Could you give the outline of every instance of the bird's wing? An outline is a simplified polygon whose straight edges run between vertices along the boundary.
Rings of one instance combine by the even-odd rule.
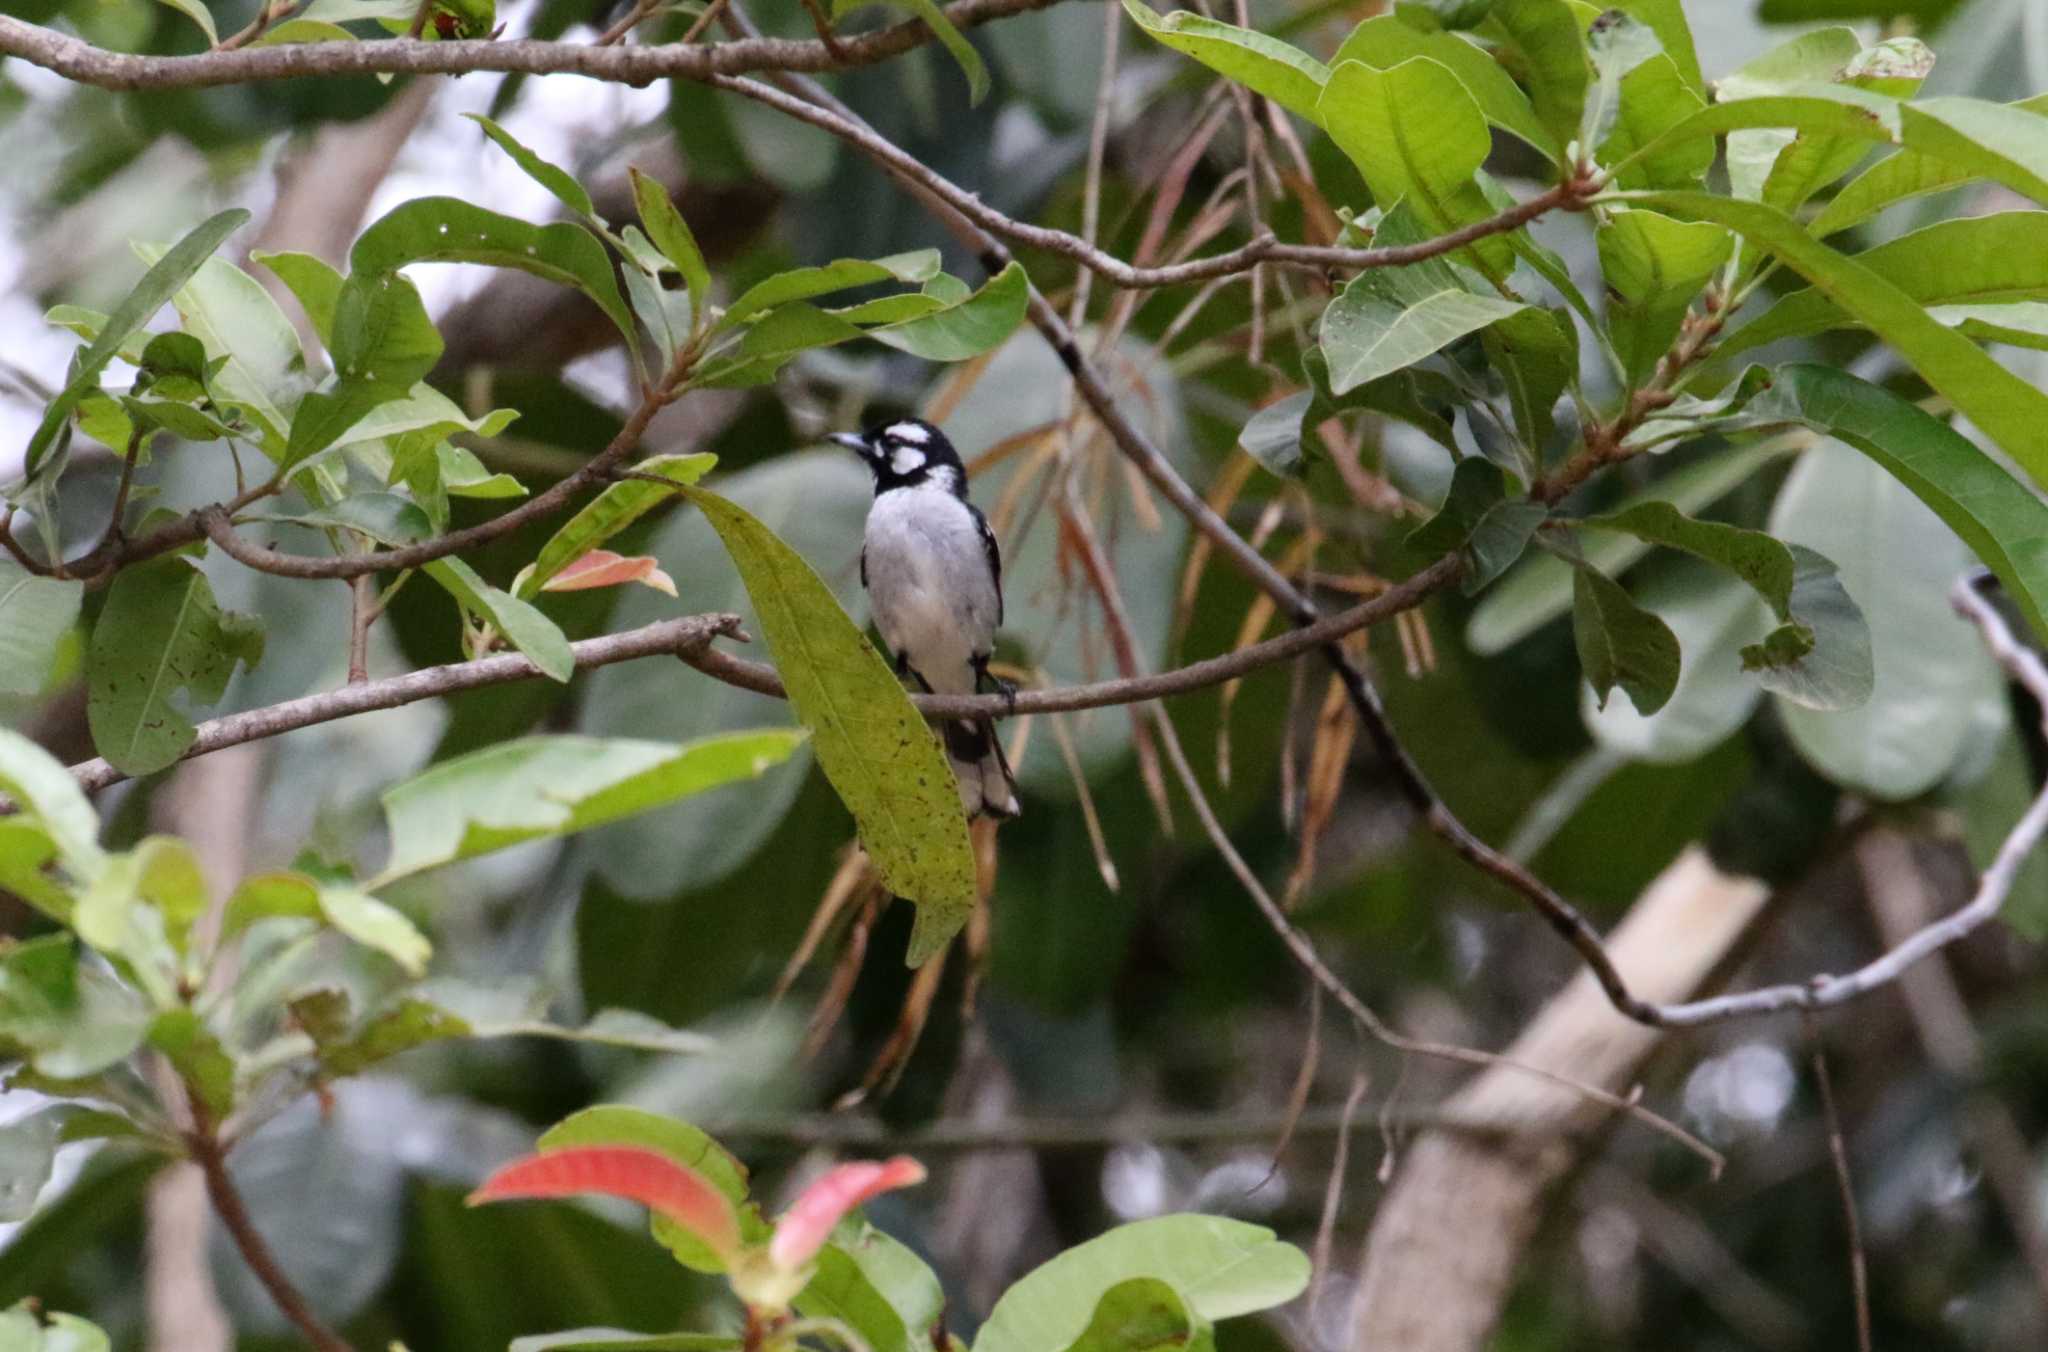
[[[866,560],[866,549],[864,543],[859,553],[859,575],[861,584],[864,590],[869,587]]]
[[[971,503],[965,503],[975,523],[982,544],[996,596],[996,624],[999,628],[1003,622],[1002,568],[999,543],[982,512]]]

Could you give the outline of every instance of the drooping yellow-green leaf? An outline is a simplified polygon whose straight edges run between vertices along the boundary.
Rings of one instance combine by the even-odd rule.
[[[810,565],[740,507],[707,490],[687,487],[686,492],[715,527],[738,568],[795,711],[812,733],[815,753],[829,780],[856,820],[862,842],[885,886],[918,905],[908,958],[917,966],[940,951],[966,921],[976,900],[976,865],[953,773],[936,735],[911,703],[887,662],[857,628]]]

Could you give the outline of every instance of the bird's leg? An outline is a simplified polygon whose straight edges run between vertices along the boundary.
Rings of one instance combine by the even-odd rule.
[[[910,666],[908,652],[900,650],[895,654],[895,669],[900,679],[907,679],[913,681],[921,692],[927,694],[935,693],[922,674]]]
[[[977,692],[992,691],[1003,696],[1007,703],[1009,715],[1014,716],[1016,712],[1016,698],[1017,692],[1015,684],[996,675],[989,670],[992,654],[984,653],[973,656],[972,664],[977,680]]]

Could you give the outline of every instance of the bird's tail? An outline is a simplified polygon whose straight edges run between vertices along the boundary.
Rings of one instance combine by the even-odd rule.
[[[1013,818],[1020,815],[1015,779],[992,721],[986,718],[974,721],[949,720],[944,727],[944,744],[958,781],[962,802],[970,819],[979,816]]]

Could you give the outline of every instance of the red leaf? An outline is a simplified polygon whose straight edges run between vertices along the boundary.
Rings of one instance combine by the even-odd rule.
[[[626,557],[605,549],[593,549],[565,566],[543,584],[541,590],[551,592],[591,589],[634,582],[641,582],[672,597],[678,595],[672,578],[660,568],[657,560],[651,556]]]
[[[566,1147],[523,1157],[497,1170],[467,1200],[470,1205],[522,1198],[555,1198],[595,1193],[637,1201],[690,1231],[723,1258],[738,1252],[740,1241],[738,1222],[730,1201],[700,1174],[655,1151],[628,1146]]]
[[[770,1246],[770,1259],[785,1272],[794,1270],[811,1260],[841,1218],[858,1205],[882,1192],[923,1182],[927,1174],[923,1165],[909,1156],[900,1155],[885,1162],[855,1162],[836,1165],[807,1187],[778,1222]]]

